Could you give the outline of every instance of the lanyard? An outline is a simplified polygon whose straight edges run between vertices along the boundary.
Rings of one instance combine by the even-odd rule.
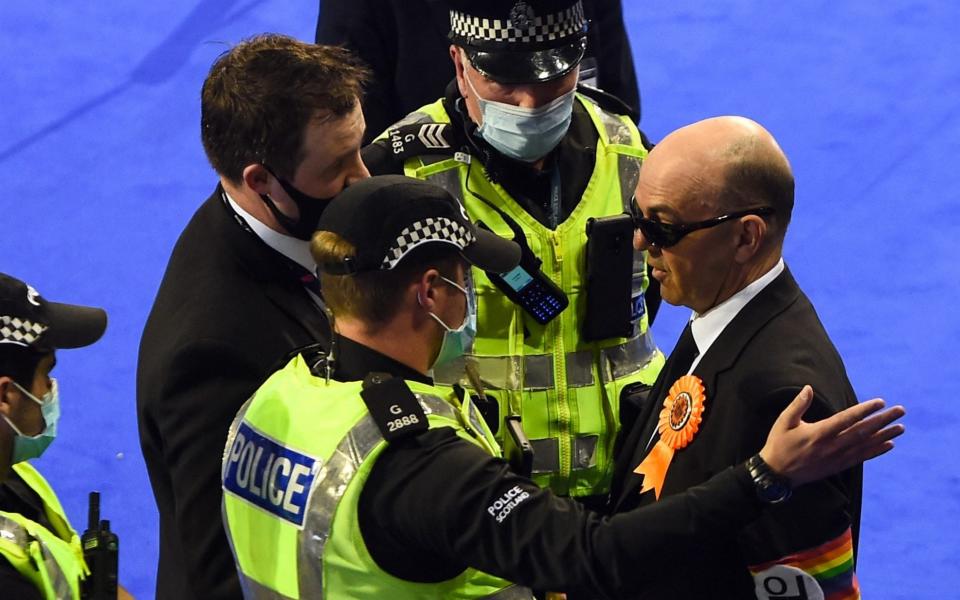
[[[282,257],[283,262],[294,277],[301,283],[312,299],[321,309],[325,308],[321,295],[321,291],[319,281],[315,274],[311,272],[295,261],[283,254],[267,246],[271,250]],[[225,192],[221,192],[221,199],[222,203],[233,219],[246,233],[257,239],[260,243],[267,245],[251,227],[243,217],[236,212],[230,204]]]
[[[551,229],[556,230],[560,223],[561,205],[561,184],[560,171],[558,161],[555,161],[551,174],[551,186],[550,209],[549,218]]]

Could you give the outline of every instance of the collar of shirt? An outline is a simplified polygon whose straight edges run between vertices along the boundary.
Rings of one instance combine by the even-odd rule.
[[[701,315],[693,314],[691,318],[691,331],[699,353],[692,363],[688,374],[692,372],[717,338],[742,309],[758,294],[783,272],[785,266],[782,257],[775,266],[762,276],[726,300]]]
[[[255,217],[251,215],[241,207],[228,193],[223,191],[232,208],[249,226],[254,233],[265,243],[270,247],[303,267],[310,273],[316,273],[316,264],[310,252],[310,242],[277,232],[268,227]]]
[[[386,373],[401,379],[415,381],[430,385],[434,384],[431,378],[400,362],[360,343],[337,334],[334,358],[334,379],[342,382],[361,381],[371,372]]]

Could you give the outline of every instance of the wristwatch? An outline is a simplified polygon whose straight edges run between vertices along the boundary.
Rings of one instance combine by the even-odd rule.
[[[765,503],[774,504],[780,503],[788,499],[792,493],[792,488],[788,479],[776,473],[757,453],[746,462],[746,466],[753,482],[758,497]]]

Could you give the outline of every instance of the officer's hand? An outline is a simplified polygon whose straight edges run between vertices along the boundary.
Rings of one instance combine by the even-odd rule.
[[[118,600],[134,600],[134,597],[122,586],[118,584],[118,591],[117,596]]]
[[[885,406],[883,399],[873,399],[856,405],[816,423],[807,423],[802,420],[803,415],[812,403],[814,390],[806,385],[792,402],[785,408],[772,427],[760,456],[774,471],[787,478],[796,486],[832,475],[887,452],[894,447],[892,440],[904,432],[903,424],[889,425],[906,413],[902,406],[896,406],[883,412],[877,412]]]

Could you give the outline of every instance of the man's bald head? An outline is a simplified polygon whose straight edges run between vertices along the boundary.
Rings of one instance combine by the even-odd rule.
[[[660,281],[662,298],[672,304],[689,306],[700,314],[719,304],[767,272],[780,260],[784,236],[793,206],[794,181],[788,161],[772,136],[757,123],[741,117],[717,117],[696,123],[673,132],[654,148],[643,164],[634,200],[646,224],[640,226],[635,235],[634,248],[647,251],[653,277]]]
[[[772,206],[776,212],[769,220],[771,224],[770,238],[781,243],[792,213],[794,198],[794,180],[790,164],[779,145],[770,133],[759,124],[747,118],[734,116],[722,116],[703,120],[674,131],[656,146],[644,165],[644,169],[670,168],[686,172],[685,178],[699,183],[702,202],[710,202],[720,213],[762,206]]]

